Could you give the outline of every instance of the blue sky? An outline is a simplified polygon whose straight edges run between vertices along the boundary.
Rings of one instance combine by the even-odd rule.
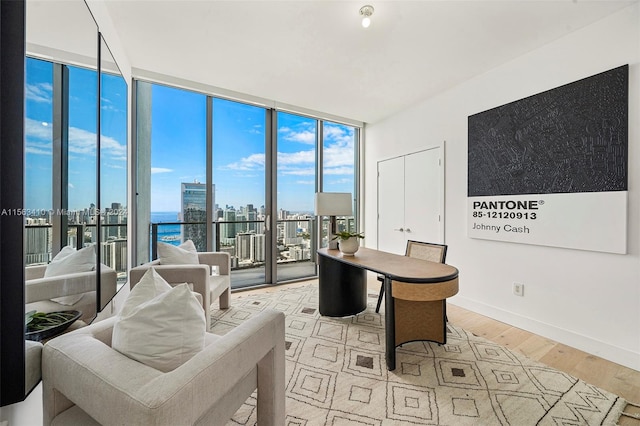
[[[151,164],[152,168],[151,211],[180,211],[180,182],[206,181],[205,133],[206,129],[206,95],[158,85],[152,85]],[[232,205],[237,208],[250,203],[257,207],[265,204],[265,109],[258,107],[216,98],[213,102],[213,178],[216,189],[216,203],[222,207]],[[31,209],[51,209],[52,121],[52,64],[30,58],[27,62],[26,102],[26,208]],[[95,72],[70,66],[69,157],[69,209],[83,209],[95,202],[96,143]],[[286,113],[278,113],[278,208],[294,211],[312,211],[315,188],[315,151],[316,120]],[[102,128],[102,205],[107,208],[115,201],[126,205],[126,83],[115,76],[106,76],[103,82],[103,95],[101,100]],[[324,134],[324,191],[353,192],[354,172],[354,128],[325,121]]]
[[[52,173],[53,147],[52,120],[53,108],[52,63],[28,58],[26,68],[26,109],[25,132],[26,137],[25,184],[25,208],[30,209],[50,209],[52,205]],[[95,71],[69,66],[69,209],[85,209],[92,203],[96,204],[96,160],[97,132],[96,91],[97,77]],[[103,95],[101,101],[102,139],[102,207],[110,207],[113,201],[126,205],[126,168],[127,162],[126,111],[127,87],[122,78],[110,75],[103,75]]]
[[[180,182],[206,181],[205,123],[206,96],[158,85],[152,87],[152,211],[178,211],[180,207]],[[213,179],[216,190],[215,202],[221,207],[228,205],[236,208],[248,204],[258,207],[265,203],[265,109],[223,99],[213,99]],[[315,150],[316,120],[286,113],[278,113],[278,208],[293,211],[312,211],[315,189]],[[353,192],[354,166],[354,128],[326,122],[325,129],[324,157],[325,191]]]

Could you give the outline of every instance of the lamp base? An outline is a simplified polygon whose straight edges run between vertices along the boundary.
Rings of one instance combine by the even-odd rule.
[[[328,246],[329,249],[338,249],[338,241],[336,240],[330,240]]]

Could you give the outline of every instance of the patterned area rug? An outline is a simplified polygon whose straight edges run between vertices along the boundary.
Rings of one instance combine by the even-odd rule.
[[[446,346],[428,342],[412,342],[397,349],[397,369],[391,372],[386,369],[384,351],[384,315],[375,313],[376,295],[371,295],[368,310],[356,316],[344,318],[332,318],[319,316],[317,284],[256,295],[234,295],[230,310],[212,310],[212,333],[223,334],[266,308],[281,310],[286,316],[287,426],[306,426],[469,425],[614,425],[626,403],[623,399],[564,373],[550,368],[448,323],[448,338]],[[227,425],[255,425],[255,398],[251,397]]]

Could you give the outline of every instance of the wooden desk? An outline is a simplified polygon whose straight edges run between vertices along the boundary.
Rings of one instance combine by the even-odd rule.
[[[339,250],[324,249],[318,250],[319,276],[319,308],[321,315],[332,316],[341,316],[354,315],[366,309],[367,295],[366,270],[372,271],[384,276],[385,297],[385,349],[387,366],[390,371],[396,369],[395,348],[404,343],[419,340],[429,340],[444,344],[446,340],[446,298],[455,295],[458,291],[458,270],[450,265],[426,261],[366,248],[360,248],[354,256],[343,256]]]

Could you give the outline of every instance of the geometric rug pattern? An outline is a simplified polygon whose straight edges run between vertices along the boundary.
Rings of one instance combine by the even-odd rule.
[[[342,318],[323,317],[319,314],[317,283],[306,286],[253,295],[233,294],[230,308],[226,310],[212,309],[212,333],[223,334],[267,308],[282,311],[286,317],[286,426],[330,426],[449,425],[454,426],[477,425],[614,425],[626,403],[622,398],[479,337],[451,324],[447,325],[447,345],[430,342],[411,342],[396,349],[396,371],[387,371],[384,354],[384,312],[375,313],[376,294],[370,296],[368,308],[359,315]],[[255,425],[255,397],[251,396],[227,425]]]

